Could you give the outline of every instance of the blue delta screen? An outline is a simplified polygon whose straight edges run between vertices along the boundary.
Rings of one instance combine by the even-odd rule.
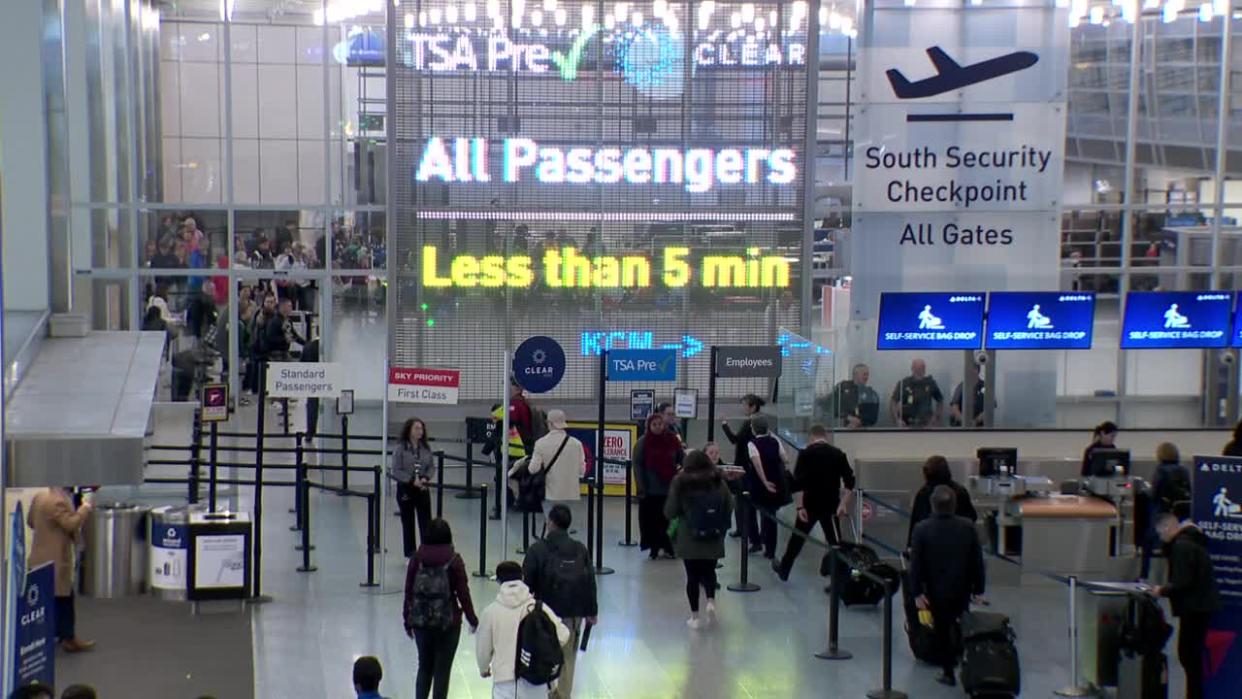
[[[988,349],[1090,349],[1092,341],[1095,295],[1090,293],[1042,292],[991,292],[988,305],[986,345]]]
[[[877,346],[878,350],[939,349],[978,349],[982,346],[985,297],[983,293],[881,293]]]
[[[1121,349],[1198,348],[1218,348],[1228,346],[1232,306],[1232,294],[1228,292],[1130,292],[1126,298],[1121,343]]]

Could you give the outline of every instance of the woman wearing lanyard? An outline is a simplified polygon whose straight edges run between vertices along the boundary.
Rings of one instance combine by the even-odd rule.
[[[389,476],[397,482],[397,499],[403,531],[403,551],[406,558],[411,558],[417,547],[417,538],[415,530],[415,522],[420,533],[425,537],[431,520],[431,501],[429,489],[435,468],[434,455],[430,448],[425,423],[416,417],[406,421],[402,430],[400,442],[393,455]]]

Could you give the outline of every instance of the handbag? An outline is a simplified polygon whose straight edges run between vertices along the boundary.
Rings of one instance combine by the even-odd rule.
[[[546,477],[549,470],[553,468],[571,437],[567,434],[552,458],[542,469],[535,473],[530,473],[527,469],[517,475],[518,483],[518,492],[515,504],[516,509],[525,512],[541,512],[543,503],[546,496]]]

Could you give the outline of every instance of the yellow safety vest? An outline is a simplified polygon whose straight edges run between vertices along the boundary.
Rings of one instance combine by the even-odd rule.
[[[520,433],[511,420],[508,435],[508,446],[510,459],[515,460],[526,456],[526,451]],[[504,410],[503,406],[493,411],[492,414],[497,423],[498,428],[503,424]]]

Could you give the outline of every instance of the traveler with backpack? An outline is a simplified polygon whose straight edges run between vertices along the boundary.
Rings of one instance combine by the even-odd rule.
[[[496,567],[496,578],[500,588],[495,601],[488,605],[481,614],[476,641],[476,656],[481,676],[493,678],[493,699],[546,699],[561,671],[563,662],[563,649],[571,633],[554,611],[535,599],[522,579],[522,565],[512,561],[504,561]]]
[[[1180,464],[1180,455],[1176,446],[1171,443],[1165,442],[1157,445],[1156,456],[1158,463],[1152,481],[1148,510],[1148,523],[1143,541],[1140,578],[1146,578],[1150,571],[1150,562],[1155,549],[1159,546],[1159,538],[1155,524],[1160,514],[1189,511],[1192,496],[1191,473],[1185,466]]]
[[[957,662],[957,653],[954,630],[961,616],[967,611],[972,599],[981,604],[985,586],[985,572],[982,549],[973,523],[955,514],[957,504],[954,489],[947,485],[938,485],[932,492],[930,499],[932,516],[915,527],[911,541],[911,559],[909,571],[909,581],[918,609],[931,611],[933,629],[943,671],[936,681],[949,686],[957,684],[954,673]]]
[[[667,534],[668,521],[664,514],[664,505],[668,495],[670,486],[684,458],[683,444],[667,427],[663,415],[654,412],[647,419],[645,432],[635,445],[633,459],[639,505],[640,550],[649,551],[650,560],[656,560],[662,552],[667,552],[670,558],[674,556],[672,544]]]
[[[435,458],[430,446],[425,422],[416,418],[410,418],[404,424],[399,442],[393,453],[389,477],[397,482],[397,500],[403,535],[403,554],[408,559],[413,555],[417,545],[416,522],[418,531],[426,538],[432,513],[430,485],[435,476]]]
[[[846,454],[830,443],[827,428],[817,423],[809,429],[809,442],[796,458],[794,472],[796,516],[795,527],[798,532],[809,534],[818,522],[826,540],[833,545],[838,543],[836,519],[846,516],[853,497],[855,477]],[[774,561],[773,567],[782,581],[787,581],[793,564],[805,543],[803,537],[795,535],[789,539],[784,555],[779,562]]]
[[[459,643],[463,615],[473,630],[481,625],[472,603],[464,560],[454,550],[449,523],[435,518],[424,532],[424,541],[410,561],[407,571],[403,610],[404,627],[408,636],[416,641],[418,652],[416,699],[447,699],[453,660]]]
[[[955,497],[955,514],[972,522],[977,522],[978,516],[967,489],[953,479],[948,460],[943,455],[933,455],[926,459],[922,468],[925,483],[916,494],[912,503],[907,548],[912,545],[913,534],[917,525],[932,516],[931,496],[935,489],[942,484],[953,490]]]
[[[597,623],[598,607],[595,575],[586,546],[570,537],[569,532],[572,522],[572,513],[564,503],[554,505],[547,514],[547,531],[544,539],[531,543],[523,563],[524,580],[532,594],[560,617],[569,630],[569,639],[563,648],[564,662],[556,688],[548,695],[553,699],[567,699],[571,697],[576,656],[583,622],[592,627]],[[550,419],[558,411],[549,412]]]
[[[1169,563],[1167,583],[1155,589],[1155,595],[1169,598],[1174,616],[1179,617],[1178,642],[1178,658],[1184,669],[1186,685],[1186,699],[1202,699],[1204,695],[1204,669],[1206,638],[1212,615],[1222,607],[1216,580],[1214,566],[1207,547],[1209,538],[1191,521],[1180,521],[1179,517],[1171,513],[1162,513],[1157,519],[1156,526],[1161,539],[1165,543]]]
[[[673,479],[664,508],[664,514],[670,521],[675,522],[674,547],[686,570],[686,590],[691,613],[686,625],[695,630],[701,628],[700,611],[700,587],[706,593],[706,622],[711,625],[716,619],[715,594],[717,587],[716,564],[725,554],[724,539],[728,529],[733,505],[733,497],[721,473],[705,453],[695,450],[686,455],[683,470]]]
[[[517,430],[522,442],[526,456],[531,454],[536,439],[533,410],[525,396],[522,387],[511,377],[510,384],[510,425]]]

